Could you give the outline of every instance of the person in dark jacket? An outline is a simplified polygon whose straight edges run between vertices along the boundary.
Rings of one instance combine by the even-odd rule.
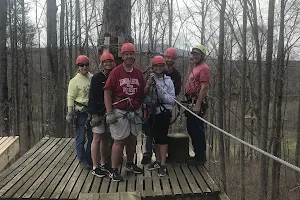
[[[104,101],[104,92],[103,88],[107,80],[107,78],[112,69],[115,67],[114,58],[112,54],[108,52],[106,52],[101,55],[100,59],[101,65],[100,63],[101,71],[95,74],[92,79],[91,82],[89,94],[88,110],[91,116],[90,124],[92,128],[93,135],[93,139],[91,147],[93,166],[92,174],[99,177],[103,177],[110,172],[107,162],[108,152],[108,147],[110,135],[108,127],[104,120],[104,116],[106,112]]]

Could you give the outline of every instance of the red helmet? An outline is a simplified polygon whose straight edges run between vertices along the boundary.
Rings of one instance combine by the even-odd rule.
[[[88,64],[89,62],[89,58],[87,56],[83,55],[79,55],[76,60],[76,65],[81,64]]]
[[[177,49],[172,47],[170,48],[168,48],[165,52],[164,56],[169,57],[177,58],[178,57],[177,53]]]
[[[136,52],[135,47],[132,43],[124,43],[121,48],[121,54],[123,54],[125,52]]]
[[[165,64],[165,59],[161,56],[155,56],[152,60],[152,66],[159,64]]]
[[[103,62],[105,60],[110,60],[114,61],[114,57],[111,53],[107,52],[103,53],[100,57],[100,62]]]

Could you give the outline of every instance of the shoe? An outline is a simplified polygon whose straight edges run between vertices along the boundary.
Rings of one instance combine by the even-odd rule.
[[[147,170],[151,171],[152,170],[159,169],[160,167],[160,163],[159,163],[155,161],[156,162],[154,162],[151,164],[147,166]]]
[[[163,177],[167,175],[167,170],[166,165],[160,165],[160,168],[158,170],[158,175],[159,177]]]
[[[80,164],[83,169],[87,169],[88,170],[92,169],[91,165],[88,164],[84,162],[80,162]]]
[[[96,167],[96,168],[92,170],[92,174],[96,176],[101,178],[105,176],[106,175],[105,171],[101,170],[101,168],[100,167]]]
[[[112,180],[113,181],[118,182],[123,181],[123,178],[120,174],[118,170],[118,168],[114,168],[116,169],[112,169],[112,170],[110,174],[111,175],[109,175]]]
[[[111,169],[107,163],[103,164],[101,164],[100,167],[101,170],[108,173],[111,173]]]
[[[126,164],[126,169],[127,171],[131,171],[136,174],[141,174],[143,171],[144,170],[136,166],[138,165],[135,164]]]
[[[142,159],[141,164],[146,165],[147,164],[151,164],[151,157],[144,155]]]
[[[205,159],[200,159],[195,157],[191,157],[185,162],[189,165],[199,165],[200,166],[205,165],[206,161]]]

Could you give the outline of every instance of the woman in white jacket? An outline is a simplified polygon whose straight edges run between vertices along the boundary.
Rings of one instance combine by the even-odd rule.
[[[145,99],[145,103],[151,111],[148,123],[149,133],[154,137],[155,147],[156,161],[149,165],[146,169],[151,170],[158,169],[158,176],[163,176],[167,175],[166,164],[166,155],[168,151],[168,136],[167,136],[170,123],[172,107],[174,102],[173,98],[175,98],[175,90],[174,85],[170,77],[164,74],[165,64],[165,59],[161,56],[155,56],[152,60],[152,69],[153,73],[151,73],[147,82],[150,86],[151,85],[148,93]]]

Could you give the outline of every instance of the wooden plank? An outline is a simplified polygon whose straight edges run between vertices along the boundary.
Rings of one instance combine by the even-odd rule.
[[[101,185],[100,192],[101,193],[107,193],[109,190],[110,182],[114,182],[108,177],[104,177]]]
[[[197,181],[198,185],[204,193],[210,193],[211,191],[203,178],[197,169],[196,166],[192,166],[192,165],[188,167],[194,176],[196,181]]]
[[[8,142],[4,143],[4,145],[0,145],[0,171],[2,171],[12,159],[16,156],[20,149],[19,140],[19,136],[15,136],[17,137],[10,137],[10,139],[7,139]]]
[[[152,178],[150,177],[144,177],[145,186],[144,195],[146,197],[152,197],[154,196],[154,192],[152,186]]]
[[[31,184],[30,181],[27,181],[25,185],[23,185],[19,191],[13,196],[15,196],[20,192],[22,188],[26,191],[24,195],[21,197],[26,198],[30,198],[32,194],[36,191],[43,182],[55,168],[59,167],[58,165],[61,160],[63,160],[65,156],[69,157],[72,151],[70,151],[70,150],[74,143],[74,142],[69,141],[72,139],[65,139],[65,142],[60,146],[64,148],[61,152],[59,148],[57,151],[59,151],[58,155],[56,154],[57,157],[56,158],[54,154],[55,159],[52,163],[50,159],[48,159],[42,167],[38,169],[39,170],[33,174],[35,175],[31,177],[33,184],[29,188],[24,186],[27,184]]]
[[[88,193],[90,190],[90,188],[93,182],[93,179],[96,178],[93,174],[92,176],[92,173],[88,173],[88,174],[82,188],[81,193]]]
[[[96,176],[94,176],[94,180],[91,188],[90,193],[99,193],[100,188],[101,184],[103,178],[100,178]]]
[[[127,191],[130,192],[134,192],[135,191],[135,187],[136,177],[134,176],[129,176],[128,178],[127,187]]]
[[[1,146],[3,142],[7,140],[5,139],[8,139],[8,136],[4,136],[6,137],[0,137],[0,144]]]
[[[84,183],[88,173],[92,173],[91,172],[87,170],[83,170],[78,179],[69,197],[69,199],[77,199],[80,192]],[[98,190],[100,187],[99,185],[99,187]]]
[[[163,193],[164,196],[167,196],[172,195],[172,192],[169,181],[169,177],[165,176],[166,177],[163,177],[160,179],[162,183]]]
[[[111,181],[109,188],[109,193],[113,193],[117,192],[117,189],[119,182],[113,181]]]
[[[153,170],[152,173],[153,188],[154,190],[154,196],[162,196],[162,192],[160,180],[158,176],[158,174],[157,170]]]
[[[80,174],[83,170],[87,170],[85,169],[84,169],[79,165],[78,165],[76,170],[75,171],[72,175],[70,179],[66,182],[65,183],[66,185],[60,197],[62,199],[68,199],[75,184],[78,180],[78,178]]]
[[[49,151],[39,162],[27,170],[27,173],[21,177],[21,179],[16,183],[8,190],[4,196],[5,197],[12,197],[18,198],[22,196],[35,181],[46,169],[61,152],[69,141],[64,139],[59,139],[58,143],[52,148]],[[65,149],[64,154],[66,151]]]
[[[212,192],[217,192],[221,190],[219,188],[213,179],[211,177],[207,171],[203,166],[197,166],[198,169],[200,173],[208,185]]]
[[[119,193],[100,193],[100,197],[99,200],[120,200],[120,198]]]
[[[185,165],[181,165],[182,170],[191,189],[192,193],[197,194],[203,193],[202,192],[198,185],[197,184],[195,179],[194,178],[194,177],[187,166]]]
[[[126,166],[125,161],[123,158],[123,162],[121,168],[121,175],[123,176],[124,180],[125,181],[119,182],[119,183],[117,191],[120,192],[125,192],[126,190],[127,179],[128,179],[126,170],[125,169],[125,164]],[[133,174],[128,177],[133,176],[134,176],[134,174]]]
[[[65,177],[70,176],[72,176],[71,175],[75,169],[77,167],[78,163],[76,160],[76,153],[74,150],[72,154],[69,158],[59,171],[55,176],[51,182],[42,195],[39,193],[34,194],[33,197],[38,196],[38,197],[41,196],[41,198],[50,198],[50,197],[54,190],[58,187],[62,190],[65,185],[60,183],[65,181]]]
[[[140,193],[142,197],[146,197],[145,196],[143,188],[144,184],[143,185],[144,180],[143,182],[143,177],[141,176],[137,176],[136,179],[137,177],[136,182],[136,191]]]
[[[99,200],[100,198],[100,194],[98,193],[80,193],[78,199],[79,200]]]
[[[120,200],[140,200],[142,199],[140,193],[136,192],[121,192],[119,194],[120,196]]]
[[[2,148],[2,147],[6,145],[12,138],[13,137],[5,137],[5,138],[1,144],[0,147],[1,147],[0,151]]]
[[[36,190],[30,197],[36,199],[41,197],[45,190],[46,192],[47,188],[49,190],[51,187],[50,183],[52,182],[55,177],[61,169],[63,166],[67,165],[69,166],[72,161],[73,159],[74,161],[75,150],[74,148],[70,148],[68,151],[58,164],[53,170],[41,184]],[[29,191],[28,194],[26,191],[26,194],[30,195]],[[73,143],[75,142],[73,141],[72,141]],[[23,198],[25,196],[24,194]]]
[[[57,138],[50,144],[50,145],[41,152],[38,156],[33,159],[27,159],[30,160],[30,161],[26,167],[25,167],[21,170],[20,171],[16,170],[17,172],[16,173],[12,173],[8,176],[2,181],[1,180],[0,184],[5,183],[6,183],[4,187],[1,188],[0,192],[0,196],[2,196],[9,190],[14,186],[14,190],[15,188],[16,190],[18,185],[20,188],[20,184],[16,185],[22,177],[36,165],[38,164],[41,165],[41,163],[45,162],[45,161],[58,147],[57,143],[61,140]]]
[[[4,186],[7,182],[3,182],[3,181],[10,173],[14,173],[13,174],[9,180],[15,175],[17,171],[21,171],[29,162],[26,162],[28,158],[31,157],[32,159],[34,158],[42,151],[47,147],[47,145],[43,145],[47,142],[48,146],[51,142],[52,141],[47,138],[44,138],[38,142],[35,146],[28,151],[12,165],[8,168],[1,172],[0,176],[0,180],[2,180],[0,183],[0,188]],[[18,170],[15,169],[19,168],[18,169]],[[24,163],[25,161],[25,164],[22,163]]]
[[[178,183],[177,178],[176,176],[173,168],[172,165],[167,165],[168,173],[169,173],[169,177],[171,184],[173,192],[175,195],[182,194],[180,187]]]
[[[179,166],[180,165],[174,164],[173,167],[175,171],[176,175],[182,190],[184,194],[191,194],[192,192],[188,184],[186,179],[185,178],[185,177],[182,172]]]

